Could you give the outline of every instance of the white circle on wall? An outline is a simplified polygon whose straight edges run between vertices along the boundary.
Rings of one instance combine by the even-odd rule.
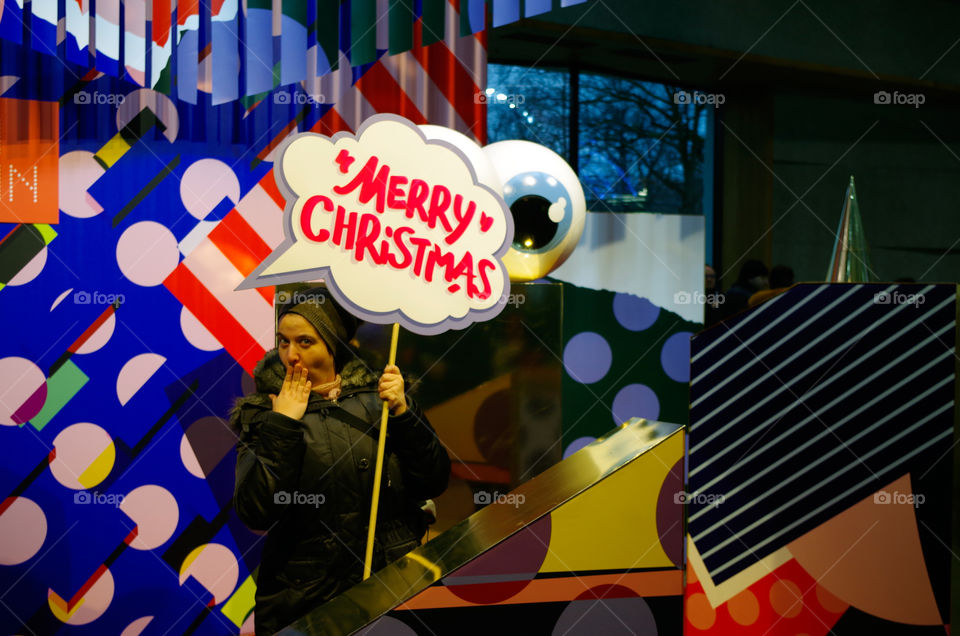
[[[112,602],[115,590],[115,584],[113,576],[109,569],[105,569],[90,589],[89,588],[71,612],[65,612],[58,602],[58,595],[52,590],[48,590],[48,603],[54,616],[62,622],[69,625],[84,625],[92,622],[104,614]]]
[[[132,622],[121,632],[120,636],[139,636],[154,618],[154,616],[144,616]]]
[[[48,251],[46,244],[32,259],[11,278],[7,284],[11,286],[18,286],[26,284],[34,280],[41,272],[46,263]]]
[[[214,543],[208,543],[195,548],[185,559],[181,567],[179,578],[181,586],[190,575],[214,596],[214,604],[220,604],[228,598],[236,586],[239,576],[239,567],[236,557],[230,549],[220,544]]]
[[[158,354],[152,353],[145,353],[133,357],[126,362],[118,374],[116,388],[118,399],[121,405],[125,405],[150,379],[166,362],[166,358]]]
[[[140,286],[149,287],[161,284],[178,265],[180,253],[177,240],[170,230],[162,224],[151,221],[142,221],[132,225],[124,231],[117,243],[116,254],[118,264],[121,271],[127,279]]]
[[[180,451],[181,460],[186,470],[192,475],[201,479],[206,479],[201,465],[185,432],[181,437]]]
[[[180,194],[182,202],[187,211],[196,219],[202,220],[219,205],[225,196],[235,205],[240,198],[240,186],[238,178],[230,166],[220,160],[209,158],[197,160],[187,168],[180,182]]]
[[[47,535],[47,521],[45,515],[39,505],[27,498],[18,495],[0,515],[0,536],[4,537],[0,544],[0,565],[10,566],[22,563],[33,557],[40,549]]]
[[[82,490],[91,488],[102,482],[109,474],[113,467],[115,459],[115,447],[111,437],[106,430],[95,424],[82,422],[67,427],[58,434],[52,443],[57,454],[49,466],[51,473],[58,482],[65,487],[75,490]]]
[[[69,288],[63,292],[55,299],[50,308],[51,313],[71,292],[72,292],[74,288]]]
[[[94,157],[94,152],[78,150],[60,156],[58,164],[59,188],[58,197],[60,209],[66,214],[75,218],[91,218],[103,212],[104,208],[88,193],[88,189],[105,173],[105,169]]]
[[[27,422],[40,412],[47,396],[46,376],[33,361],[21,357],[12,356],[0,359],[0,378],[4,379],[4,386],[0,387],[0,425],[11,426],[18,426]]]
[[[116,322],[116,314],[111,312],[106,319],[84,343],[77,349],[76,353],[81,355],[91,353],[99,350],[108,342],[114,333]]]
[[[192,345],[198,349],[206,351],[214,351],[224,348],[221,344],[199,320],[184,306],[181,311],[180,320],[180,326],[186,340]]]
[[[137,488],[125,495],[119,508],[134,521],[138,529],[137,537],[130,543],[130,547],[140,550],[152,550],[164,544],[175,532],[179,518],[179,508],[175,498],[168,490],[158,485],[148,484]]]

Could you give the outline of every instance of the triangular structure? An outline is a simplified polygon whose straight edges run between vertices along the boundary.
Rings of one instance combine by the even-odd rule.
[[[854,178],[851,174],[849,185],[846,192],[839,226],[826,279],[827,282],[845,282],[866,283],[871,281],[872,268],[870,266],[867,251],[867,246],[855,191]]]

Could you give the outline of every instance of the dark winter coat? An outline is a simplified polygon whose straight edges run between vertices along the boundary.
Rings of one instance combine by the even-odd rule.
[[[304,417],[298,421],[272,411],[269,394],[278,394],[286,372],[276,351],[269,352],[255,369],[257,393],[239,401],[230,418],[239,435],[234,504],[240,519],[253,530],[267,531],[257,582],[255,616],[257,636],[274,633],[361,580],[373,486],[382,403],[377,390],[378,377],[356,359],[342,369],[341,396],[332,401],[312,393]],[[408,410],[402,415],[388,419],[386,455],[381,486],[373,568],[373,572],[417,546],[426,529],[425,517],[420,507],[425,499],[439,495],[446,488],[451,462],[425,417],[408,396]]]

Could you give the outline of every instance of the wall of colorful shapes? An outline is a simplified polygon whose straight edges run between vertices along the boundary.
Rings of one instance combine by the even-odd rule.
[[[685,634],[944,634],[950,631],[953,502],[956,371],[957,286],[953,285],[797,285],[782,295],[694,337],[692,346],[691,411],[688,463],[687,572]]]
[[[446,125],[484,142],[484,110],[475,98],[485,86],[484,3],[433,2],[389,4],[422,10],[405,21],[349,11],[322,25],[311,12],[325,5],[306,3],[306,15],[281,15],[281,32],[273,32],[269,8],[250,1],[245,12],[235,3],[165,3],[68,3],[46,16],[47,4],[6,2],[0,11],[0,369],[0,493],[0,625],[12,632],[52,634],[237,633],[249,629],[260,537],[239,524],[231,510],[234,438],[224,421],[234,398],[252,389],[248,373],[273,342],[273,289],[232,291],[279,242],[282,201],[271,175],[273,150],[292,132],[353,130],[375,112],[397,112],[415,122]],[[621,348],[615,335],[603,336],[617,354],[593,383],[584,381],[572,352],[565,382],[602,388],[603,406],[581,410],[590,427],[562,433],[563,446],[576,437],[600,435],[626,416],[654,413],[643,385],[655,392],[661,418],[682,421],[684,380],[657,366],[652,380],[630,365],[646,340]],[[660,357],[675,334],[692,329],[692,323],[645,324],[657,308],[638,298],[599,291],[611,313],[608,328],[652,338]],[[521,18],[502,9],[511,3],[491,3],[494,24]],[[578,346],[572,335],[566,348],[550,346],[556,365]]]
[[[483,109],[473,99],[485,85],[483,33],[460,35],[454,4],[438,3],[442,37],[423,47],[423,18],[415,15],[408,24],[419,40],[390,57],[383,46],[366,65],[350,67],[349,45],[339,50],[339,70],[300,76],[275,88],[272,69],[264,94],[222,100],[217,81],[205,82],[204,58],[191,70],[176,48],[190,49],[190,17],[181,12],[174,56],[180,68],[133,56],[138,31],[127,28],[122,71],[109,65],[109,4],[97,3],[95,50],[73,32],[76,3],[68,3],[66,40],[13,38],[11,23],[27,32],[43,17],[15,2],[6,2],[0,17],[0,156],[3,168],[0,205],[0,374],[4,378],[0,406],[0,491],[0,625],[10,633],[137,634],[141,633],[234,634],[249,629],[260,537],[239,524],[231,508],[234,438],[224,421],[234,399],[251,388],[248,372],[273,342],[273,289],[236,293],[232,289],[279,242],[282,202],[270,174],[273,149],[291,132],[351,130],[375,111],[398,111],[414,121],[452,126],[482,142],[484,131]],[[210,36],[216,58],[218,29],[200,19],[200,45]],[[283,36],[266,34],[270,50],[297,30],[284,25]],[[230,4],[195,7],[208,20]],[[252,8],[239,18],[244,29],[256,27]],[[296,56],[280,45],[282,69]],[[317,58],[316,39],[299,56]],[[125,19],[137,20],[133,5],[126,3]],[[349,13],[340,26],[349,34]]]

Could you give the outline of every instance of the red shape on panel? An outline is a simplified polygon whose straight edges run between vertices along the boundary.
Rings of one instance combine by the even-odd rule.
[[[251,376],[258,361],[262,358],[266,351],[201,283],[185,265],[181,262],[164,282],[165,287],[211,332],[224,348]]]
[[[213,243],[245,278],[271,253],[271,249],[253,229],[235,208],[211,231],[208,237]],[[272,286],[256,288],[268,303],[273,303],[274,290]]]
[[[826,636],[848,607],[819,585],[795,560],[791,560],[716,608],[709,604],[701,583],[688,563],[684,613],[684,635],[689,636],[704,634],[720,635],[735,634],[739,636],[772,636],[802,634],[810,636]]]

